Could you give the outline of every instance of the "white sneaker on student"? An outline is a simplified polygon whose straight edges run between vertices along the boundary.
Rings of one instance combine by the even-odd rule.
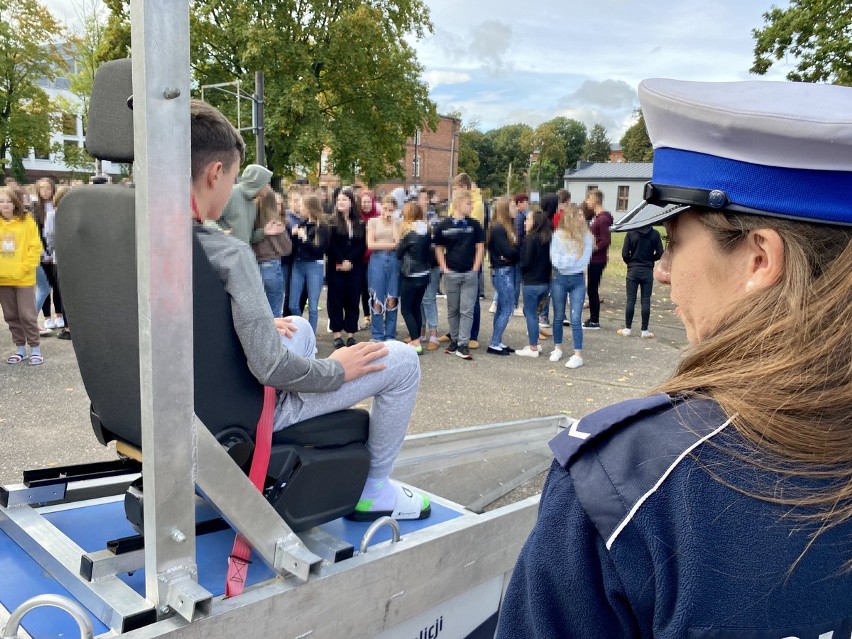
[[[554,348],[554,349],[550,355],[549,360],[549,361],[553,362],[557,362],[558,361],[562,358],[563,354],[562,350],[558,348]]]
[[[583,358],[575,354],[566,362],[565,367],[571,369],[575,369],[583,366]]]
[[[654,338],[655,336],[653,333],[647,330],[645,330],[641,332],[641,338],[645,339]]]
[[[524,317],[523,309],[520,307],[516,307],[513,313],[513,316],[518,317]]]
[[[492,302],[489,308],[489,313],[494,314],[495,314],[497,309],[497,305],[496,302]]]
[[[65,327],[64,317],[60,317],[55,319],[53,324],[54,324],[53,328],[57,329],[61,329]]]
[[[47,318],[44,323],[44,327],[47,329],[51,329],[58,328],[55,324],[53,318]]]
[[[540,351],[531,349],[530,346],[526,346],[522,349],[515,351],[515,354],[524,357],[530,357],[535,358],[539,357]]]
[[[632,335],[632,329],[630,328],[623,328],[616,330],[617,334],[628,337]]]

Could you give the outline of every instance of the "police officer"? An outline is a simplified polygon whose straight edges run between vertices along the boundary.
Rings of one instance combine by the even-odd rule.
[[[640,101],[655,151],[653,181],[646,186],[645,201],[616,224],[618,231],[663,224],[669,243],[654,276],[671,287],[671,298],[691,344],[676,372],[654,395],[609,407],[583,418],[551,441],[555,460],[543,492],[537,523],[521,553],[502,606],[497,634],[501,639],[547,637],[660,637],[778,639],[836,639],[852,635],[852,208],[852,87],[772,82],[699,83],[657,79],[640,84]]]

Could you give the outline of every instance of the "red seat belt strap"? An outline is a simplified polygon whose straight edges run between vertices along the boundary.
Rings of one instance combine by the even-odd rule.
[[[255,437],[255,448],[249,475],[251,481],[259,491],[263,491],[271,453],[271,444],[276,393],[275,389],[267,386],[264,390],[264,395],[262,411],[257,425]],[[228,560],[225,595],[227,597],[241,594],[244,588],[250,562],[251,546],[241,533],[237,533],[231,554]]]

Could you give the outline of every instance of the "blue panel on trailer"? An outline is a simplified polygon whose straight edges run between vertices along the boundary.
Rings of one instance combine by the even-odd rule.
[[[45,513],[44,517],[85,551],[92,552],[104,549],[107,541],[136,534],[124,516],[123,500],[114,502],[93,504],[78,504],[63,510]],[[49,593],[74,598],[4,533],[0,533],[0,601],[10,611],[32,596]],[[196,540],[200,584],[215,596],[223,595],[228,558],[233,544],[234,532],[229,530],[200,536]],[[24,619],[23,627],[36,639],[52,639],[56,637],[76,637],[79,633],[76,624],[67,613],[53,608],[40,608],[28,614]],[[339,519],[320,527],[328,533],[353,545],[357,550],[369,524]],[[402,537],[434,525],[459,517],[461,513],[433,502],[431,516],[423,521],[399,521]],[[263,562],[253,555],[248,584],[253,585],[274,577],[274,573]],[[130,575],[119,575],[120,579],[144,597],[144,570],[140,569]],[[371,546],[391,539],[390,527],[382,527],[374,536]],[[106,633],[109,629],[92,615],[95,635]]]
[[[17,544],[4,534],[0,533],[0,602],[11,612],[26,600],[34,596],[44,594],[57,594],[73,599],[71,595],[41,568],[36,561],[27,555]],[[29,612],[23,619],[22,626],[34,639],[54,639],[58,637],[79,637],[79,628],[69,614],[56,608],[42,607]],[[108,628],[91,614],[95,636],[107,632]]]

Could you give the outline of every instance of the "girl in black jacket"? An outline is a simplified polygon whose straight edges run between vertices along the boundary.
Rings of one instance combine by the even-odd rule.
[[[538,343],[539,337],[538,307],[548,294],[551,277],[551,264],[549,250],[552,233],[550,223],[545,213],[539,210],[528,215],[525,222],[526,234],[521,257],[521,268],[523,283],[524,316],[526,321],[529,341],[529,345],[516,352],[517,355],[528,357],[538,357],[540,352]]]
[[[515,272],[519,259],[518,243],[510,210],[510,198],[504,197],[495,202],[493,219],[489,228],[487,245],[492,273],[492,283],[497,294],[496,298],[492,337],[487,353],[497,355],[509,355],[515,351],[502,343],[503,334],[513,313],[515,295]]]
[[[424,212],[416,202],[407,202],[403,209],[403,219],[400,233],[401,239],[397,249],[397,257],[400,261],[400,298],[401,312],[411,339],[410,344],[420,356],[423,350],[420,342],[422,327],[421,305],[429,280],[431,261],[431,239],[428,226],[424,220]]]
[[[335,204],[335,213],[330,220],[330,234],[326,275],[328,284],[327,301],[330,328],[333,333],[335,349],[354,345],[356,341],[354,335],[358,328],[360,290],[364,275],[364,256],[367,247],[365,225],[361,218],[354,195],[350,189],[344,189],[339,192]],[[344,342],[342,331],[348,332],[348,339]]]
[[[319,198],[314,195],[308,195],[303,199],[299,223],[291,229],[294,259],[292,268],[289,307],[291,315],[300,315],[298,304],[303,288],[308,288],[308,318],[315,334],[317,329],[319,300],[323,283],[323,264],[329,238],[328,229],[322,222],[323,212]]]

